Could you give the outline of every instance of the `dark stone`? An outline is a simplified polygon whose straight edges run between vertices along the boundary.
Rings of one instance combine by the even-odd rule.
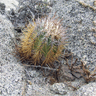
[[[4,3],[0,3],[0,13],[3,14],[5,13],[5,4]]]

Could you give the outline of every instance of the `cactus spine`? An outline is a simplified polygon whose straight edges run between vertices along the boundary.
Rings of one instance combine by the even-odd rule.
[[[53,62],[58,59],[58,57],[62,54],[62,50],[64,49],[66,37],[65,32],[62,25],[61,26],[60,20],[53,18],[48,17],[46,18],[38,19],[31,24],[28,25],[27,28],[24,29],[23,34],[23,38],[21,40],[20,47],[19,45],[18,53],[19,53],[22,60],[23,61],[32,61],[33,64],[38,65],[46,66],[46,64],[50,67],[54,66],[52,65],[52,61]]]

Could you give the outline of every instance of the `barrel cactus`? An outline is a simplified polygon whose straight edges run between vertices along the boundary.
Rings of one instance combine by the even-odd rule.
[[[41,18],[43,19],[38,18],[35,22],[34,20],[32,24],[31,22],[23,31],[23,34],[18,50],[19,55],[22,61],[27,61],[31,62],[31,64],[43,66],[44,66],[48,65],[46,66],[52,67],[53,65],[52,63],[57,60],[58,60],[58,58],[62,53],[62,49],[63,51],[66,41],[66,36],[65,31],[62,25],[61,26],[61,21],[58,19],[54,17],[53,18],[47,17],[45,18]]]

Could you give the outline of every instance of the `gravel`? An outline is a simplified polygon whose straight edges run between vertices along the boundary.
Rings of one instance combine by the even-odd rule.
[[[81,4],[80,5],[80,1],[74,0],[59,0],[53,7],[52,13],[55,14],[53,13],[57,12],[56,15],[61,18],[63,18],[62,21],[63,26],[64,26],[66,29],[67,27],[66,32],[68,35],[68,41],[69,43],[67,47],[68,50],[71,50],[72,53],[78,57],[76,58],[81,58],[82,61],[86,63],[84,64],[90,65],[92,69],[96,66],[96,25],[95,26],[96,19],[96,9],[94,12],[90,7],[86,7]],[[89,0],[88,1],[92,2],[95,0]],[[93,24],[94,22],[95,24]],[[87,2],[86,3],[87,5]]]

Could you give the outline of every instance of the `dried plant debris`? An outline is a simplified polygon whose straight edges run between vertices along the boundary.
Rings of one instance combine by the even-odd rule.
[[[74,90],[78,89],[76,88],[70,84],[67,84],[67,81],[71,81],[70,82],[75,80],[76,79],[84,78],[85,82],[86,83],[90,83],[88,82],[95,81],[96,79],[96,66],[93,71],[91,71],[89,70],[89,66],[87,67],[82,61],[78,61],[78,60],[77,58],[73,56],[73,54],[69,52],[70,53],[66,52],[64,56],[61,56],[58,61],[54,62],[55,68],[51,68],[47,66],[47,67],[42,66],[38,65],[34,65],[24,64],[23,62],[23,65],[27,67],[31,67],[36,70],[41,70],[40,72],[46,77],[47,81],[49,81],[50,84],[52,85],[52,84],[61,82],[65,83],[69,86],[73,88]],[[67,62],[65,63],[66,62],[62,63],[61,64],[61,59],[63,59],[63,60]]]
[[[78,0],[76,0],[78,3],[85,7],[89,7],[90,8],[94,11],[96,11],[96,7],[95,3],[96,1],[93,2],[93,6],[82,1]],[[87,1],[88,0],[86,0],[86,1]]]
[[[64,76],[64,79],[66,79],[66,77],[67,77],[67,80],[68,80],[68,78],[70,76],[71,78],[69,78],[69,80],[74,80],[74,79],[72,79],[74,77],[80,79],[81,77],[83,77],[86,83],[90,82],[90,81],[95,81],[96,80],[96,66],[93,71],[91,71],[89,70],[89,66],[88,67],[86,65],[84,65],[84,63],[82,61],[79,61],[79,64],[78,64],[78,59],[76,58],[75,61],[73,62],[73,54],[71,59],[71,64],[68,63],[68,59],[67,59],[68,57],[66,58],[66,56],[65,57],[63,57],[65,60],[66,61],[66,64],[63,64],[63,67],[60,67],[63,68],[62,70],[64,71],[64,74],[65,74],[65,72],[68,72],[67,74],[68,74],[68,76],[65,76],[65,75],[61,75]],[[68,65],[66,66],[66,65]],[[72,74],[70,75],[70,74]],[[72,77],[72,76],[74,76]],[[64,68],[63,67],[64,67]],[[63,73],[62,73],[63,74]]]
[[[96,66],[93,71],[90,71],[88,66],[86,69],[86,64],[85,66],[83,62],[81,62],[82,69],[85,75],[85,77],[81,72],[81,74],[85,80],[86,82],[87,83],[91,81],[95,81],[96,79]]]

